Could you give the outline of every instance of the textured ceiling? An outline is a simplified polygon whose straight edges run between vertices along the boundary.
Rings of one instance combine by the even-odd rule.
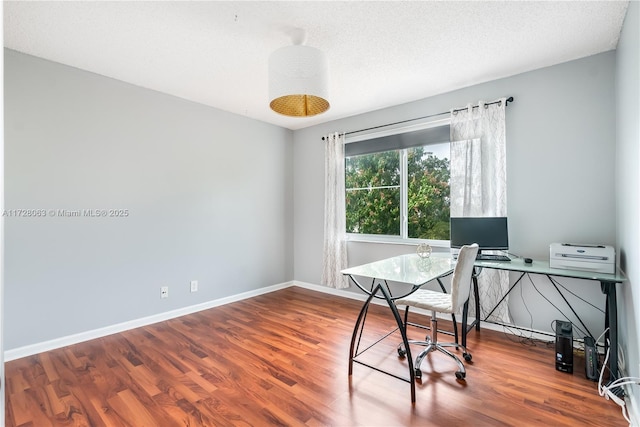
[[[628,4],[624,1],[462,2],[407,1],[349,2],[279,2],[221,1],[105,2],[20,2],[4,1],[4,39],[5,47],[291,129],[295,129],[423,98],[491,80],[615,49]],[[287,32],[296,26],[307,31],[307,44],[325,51],[329,61],[329,112],[310,118],[288,118],[269,110],[267,62],[271,52],[292,42]]]

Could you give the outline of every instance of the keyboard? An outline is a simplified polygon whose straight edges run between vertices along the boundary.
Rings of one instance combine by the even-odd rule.
[[[512,260],[508,257],[504,255],[481,254],[480,254],[477,254],[476,259],[476,260],[481,261],[489,261],[508,262]]]

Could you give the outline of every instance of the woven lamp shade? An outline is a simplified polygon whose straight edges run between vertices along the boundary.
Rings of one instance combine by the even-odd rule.
[[[302,45],[293,45],[281,48],[272,53],[269,59],[269,86],[270,106],[273,111],[288,116],[300,117],[311,116],[325,112],[331,106],[327,100],[328,72],[328,62],[323,52],[315,48]]]

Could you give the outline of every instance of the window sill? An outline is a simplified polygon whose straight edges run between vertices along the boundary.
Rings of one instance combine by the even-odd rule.
[[[395,245],[400,245],[417,246],[422,243],[429,244],[432,248],[436,248],[450,250],[450,241],[419,239],[403,239],[399,237],[391,236],[368,235],[352,234],[347,234],[346,242],[350,242]]]

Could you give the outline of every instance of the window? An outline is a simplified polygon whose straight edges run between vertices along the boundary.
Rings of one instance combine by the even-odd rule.
[[[450,169],[449,164],[450,151],[448,122],[445,126],[440,122],[420,129],[391,134],[355,141],[348,140],[345,149],[346,231],[363,239],[378,239],[382,237],[395,240],[406,239],[449,240],[450,195],[449,190]]]

